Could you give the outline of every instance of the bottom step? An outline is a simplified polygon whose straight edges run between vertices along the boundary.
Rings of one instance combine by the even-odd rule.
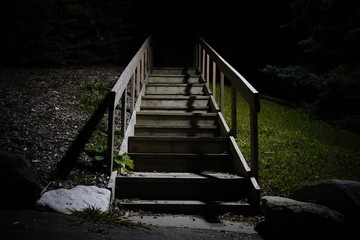
[[[213,201],[238,201],[242,199],[246,196],[248,188],[248,183],[244,177],[226,173],[207,173],[173,172],[133,172],[127,176],[118,175],[116,178],[117,197],[124,199],[140,199],[153,200],[157,199],[176,200],[190,200]]]
[[[255,210],[250,204],[243,202],[226,202],[212,201],[206,202],[202,201],[198,201],[160,200],[149,200],[124,199],[117,201],[123,208],[131,210],[140,210],[149,212],[166,213],[175,213],[192,214],[196,213],[217,214],[215,215],[222,214],[231,212],[234,213],[240,213],[244,215],[250,214],[249,215],[253,214]]]

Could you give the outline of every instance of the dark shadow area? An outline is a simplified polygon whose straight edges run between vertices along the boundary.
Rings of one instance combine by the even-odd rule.
[[[89,140],[98,125],[102,119],[109,105],[109,95],[106,95],[102,101],[89,119],[80,131],[65,155],[62,158],[58,164],[56,171],[56,176],[62,179],[66,179],[69,174],[73,168],[77,165],[77,160],[81,152],[83,151],[86,144]]]

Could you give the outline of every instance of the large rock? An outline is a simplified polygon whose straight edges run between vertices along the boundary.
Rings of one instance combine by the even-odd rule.
[[[325,206],[335,210],[343,214],[345,217],[348,226],[352,226],[358,228],[360,225],[360,182],[345,180],[331,179],[319,181],[304,187],[294,192],[290,197],[293,199],[306,202],[311,202]]]
[[[104,212],[109,210],[110,202],[110,197],[111,193],[110,190],[103,188],[99,188],[96,186],[84,186],[80,185],[72,189],[61,189],[51,190],[43,194],[36,204],[36,209],[50,210],[67,214],[71,214],[71,210],[82,210],[86,208],[92,207],[97,208]]]
[[[0,151],[0,189],[1,193],[0,202],[0,209],[27,209],[32,208],[35,203],[40,197],[41,187],[35,174],[32,170],[30,164],[23,157],[19,155],[6,152]]]
[[[344,215],[326,207],[320,205],[298,201],[287,198],[271,196],[266,196],[262,198],[261,209],[266,219],[255,226],[255,230],[266,239],[341,239],[343,232]]]

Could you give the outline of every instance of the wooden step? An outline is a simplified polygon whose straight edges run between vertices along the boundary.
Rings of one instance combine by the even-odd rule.
[[[224,173],[197,173],[181,172],[183,173],[173,172],[157,173],[151,172],[131,172],[133,173],[127,176],[118,175],[116,179],[116,186],[118,186],[118,198],[136,198],[150,200],[158,199],[169,200],[187,200],[236,201],[244,198],[247,183],[245,178],[236,175]]]
[[[209,96],[181,96],[176,95],[174,96],[170,95],[166,96],[162,95],[158,96],[159,95],[150,95],[142,97],[142,102],[141,107],[145,107],[149,106],[154,107],[167,106],[190,107],[208,107],[210,98]]]
[[[256,211],[251,205],[243,201],[232,202],[216,201],[207,201],[185,200],[149,200],[127,199],[120,199],[118,202],[122,207],[131,210],[141,210],[150,212],[163,213],[191,214],[200,214],[219,215],[231,212],[245,215],[248,214],[252,214]]]
[[[130,151],[129,155],[134,161],[135,166],[134,171],[138,171],[151,172],[155,171],[162,172],[199,172],[206,171],[227,172],[231,172],[232,166],[232,160],[230,154],[199,154],[177,153],[131,153]]]
[[[135,127],[135,135],[138,136],[180,136],[187,137],[185,136],[194,137],[214,137],[219,135],[219,134],[217,130],[217,126],[197,126],[199,127],[188,125],[173,125],[175,126],[167,125],[160,125],[162,124],[154,125],[142,125],[136,124]]]
[[[187,84],[202,83],[202,81],[199,75],[193,75],[185,74],[180,75],[180,74],[175,75],[167,74],[150,74],[148,81],[148,83],[170,83]]]
[[[211,154],[213,153],[220,154],[228,151],[229,145],[229,139],[225,137],[209,137],[211,138],[203,137],[160,137],[136,136],[132,136],[128,138],[128,152],[141,153],[141,152],[148,153],[187,153],[204,154],[206,153]]]
[[[193,75],[198,74],[196,68],[191,68],[173,67],[156,67],[158,68],[153,68],[151,72],[153,74],[188,74]]]
[[[184,96],[193,95],[204,95],[204,84],[173,84],[147,83],[145,91],[145,95],[180,95],[186,95]]]
[[[147,112],[141,111],[137,113],[137,124],[155,125],[159,124],[164,125],[169,125],[173,126],[180,125],[190,125],[195,127],[202,126],[212,126],[217,125],[217,113],[180,113],[156,112],[158,113],[152,112]]]
[[[210,111],[210,109],[208,106],[202,107],[196,106],[192,107],[182,106],[142,106],[140,107],[141,111],[145,111],[150,112],[148,111],[163,112],[181,112],[185,113],[188,112],[201,113],[205,113]]]

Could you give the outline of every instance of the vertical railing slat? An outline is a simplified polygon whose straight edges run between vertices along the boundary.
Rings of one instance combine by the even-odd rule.
[[[121,128],[122,138],[125,134],[126,130],[126,112],[127,108],[126,104],[127,88],[125,88],[124,92],[121,97]]]
[[[140,72],[140,62],[139,62],[136,68],[136,87],[137,97],[139,96],[141,87]]]
[[[115,122],[115,108],[114,104],[116,97],[116,92],[109,92],[109,100],[108,119],[108,133],[107,138],[108,136],[107,143],[107,157],[106,155],[107,162],[106,166],[108,174],[111,175],[113,167],[113,162],[114,142]]]
[[[208,87],[211,87],[209,86],[210,84],[210,76],[209,78],[210,74],[210,58],[209,54],[206,54],[206,74],[205,79],[206,77],[206,82],[208,83]]]
[[[130,109],[130,114],[131,116],[134,110],[135,104],[135,87],[136,89],[135,84],[135,73],[134,73],[131,78],[130,83],[130,107],[129,105]]]
[[[225,115],[224,108],[224,73],[222,72],[220,72],[220,110],[222,114],[223,112],[223,115]]]
[[[251,167],[253,174],[256,179],[258,179],[258,168],[259,170],[258,161],[258,154],[259,156],[258,149],[258,120],[257,111],[256,111],[253,109],[251,109],[250,114],[250,131],[251,137],[250,135],[251,143]]]
[[[232,124],[232,128],[231,132],[233,137],[236,138],[237,136],[237,103],[236,92],[237,94],[236,88],[234,84],[231,84],[231,114]]]
[[[205,72],[205,59],[206,61],[205,55],[205,51],[203,48],[202,53],[202,66],[201,70],[203,75],[204,78],[205,76],[204,77]],[[205,81],[206,83],[206,79],[204,79]]]
[[[201,51],[201,46],[199,43],[198,52],[198,66],[199,72],[201,69],[201,55],[202,49]]]
[[[212,93],[214,98],[216,98],[216,64],[213,60],[212,65]]]
[[[148,61],[147,56],[148,48],[146,48],[144,54],[144,66],[145,70],[144,72],[145,78],[148,72]]]

